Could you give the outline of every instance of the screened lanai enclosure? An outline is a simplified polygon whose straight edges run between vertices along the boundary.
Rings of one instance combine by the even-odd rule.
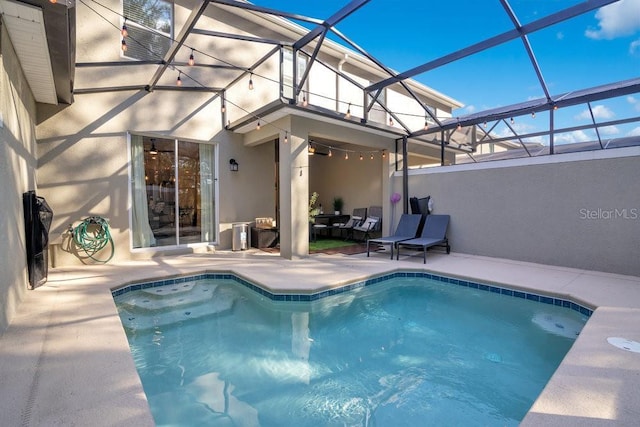
[[[572,51],[570,40],[571,23],[597,14],[606,15],[607,8],[626,8],[631,16],[639,9],[634,0],[539,2],[504,0],[489,2],[448,2],[446,17],[429,19],[429,31],[423,32],[419,21],[410,16],[429,13],[428,3],[412,11],[386,1],[329,2],[320,9],[326,16],[306,16],[314,7],[292,4],[285,11],[270,6],[282,2],[221,0],[196,1],[183,27],[174,29],[171,1],[142,1],[124,0],[122,11],[110,9],[99,1],[80,0],[122,35],[123,60],[114,62],[77,62],[78,73],[113,71],[122,74],[132,67],[148,69],[147,80],[106,86],[73,88],[75,94],[128,90],[167,91],[203,91],[215,93],[223,101],[220,119],[229,130],[242,133],[260,126],[269,126],[286,111],[348,121],[358,126],[379,129],[397,136],[397,141],[387,149],[399,153],[406,149],[408,162],[398,163],[398,168],[454,164],[592,150],[603,150],[639,144],[640,86],[637,43],[623,51],[607,42],[607,28],[591,29],[585,36],[600,40],[593,51]],[[249,20],[254,16],[285,18],[308,31],[302,38],[276,38],[269,30],[256,28],[253,35],[228,33],[200,26],[200,17],[207,11],[226,18],[230,9],[242,9]],[[414,38],[422,39],[420,52],[412,52],[413,66],[404,70],[392,68],[372,52],[382,50],[365,39],[354,40],[340,27],[356,27],[373,15],[386,18],[367,23],[400,48]],[[483,104],[463,107],[449,113],[425,102],[408,82],[412,78],[464,101],[468,87],[483,87]],[[320,48],[328,42],[348,47],[374,64],[368,79],[357,79],[348,73],[348,57],[338,68],[330,64]],[[233,50],[215,52],[200,49],[202,39],[224,39],[237,41],[237,50],[255,44],[262,46],[263,55],[256,59],[235,55]],[[328,89],[308,78],[314,73],[339,82],[335,89]],[[607,79],[599,81],[583,78],[595,67],[607,68]],[[480,80],[488,74],[473,72],[480,67],[492,67],[501,78]],[[466,80],[444,84],[446,74],[459,75],[466,69]],[[576,76],[570,86],[558,87],[559,74]],[[473,21],[475,8],[492,17],[490,21]],[[563,49],[565,60],[560,64],[550,52]],[[506,88],[510,96],[493,99],[492,94],[504,93]],[[621,63],[636,64],[635,68],[614,66]],[[394,99],[400,93],[405,95],[401,103]],[[245,96],[250,85],[255,94]]]
[[[628,162],[637,156],[640,143],[639,0],[572,0],[548,2],[513,0],[435,2],[370,0],[308,2],[217,0],[33,0],[1,0],[4,46],[13,48],[17,73],[35,100],[32,137],[23,139],[35,145],[34,164],[38,188],[56,212],[52,226],[55,260],[61,264],[78,262],[68,244],[68,226],[95,215],[109,218],[115,242],[115,260],[150,257],[171,251],[205,251],[231,249],[233,224],[267,217],[278,231],[281,257],[308,256],[309,200],[314,191],[327,212],[336,196],[344,198],[346,214],[363,207],[382,207],[383,232],[387,233],[402,213],[409,211],[409,198],[430,196],[437,211],[453,216],[450,231],[453,251],[571,266],[619,270],[612,260],[595,263],[575,248],[593,248],[614,229],[625,243],[612,246],[623,255],[636,244],[627,230],[632,223],[582,222],[582,212],[637,212],[634,195],[619,190],[614,201],[608,188],[624,189],[622,175],[609,175],[610,170],[634,171]],[[544,248],[519,250],[518,239],[483,244],[494,235],[525,236],[547,226],[540,218],[553,218],[567,245],[552,256]],[[534,199],[544,199],[546,210],[515,211]],[[538,194],[539,181],[549,179],[543,187],[555,190]],[[400,204],[389,202],[394,194],[401,194]],[[501,174],[478,171],[503,168]],[[592,236],[578,243],[574,236]]]

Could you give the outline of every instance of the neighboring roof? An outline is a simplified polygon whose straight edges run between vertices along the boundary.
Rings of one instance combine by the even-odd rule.
[[[624,81],[612,83],[553,96],[550,101],[545,98],[541,98],[510,105],[487,110],[480,112],[459,117],[449,119],[442,122],[442,126],[433,126],[426,132],[420,132],[417,134],[422,134],[438,132],[444,130],[456,128],[459,124],[464,127],[490,121],[500,120],[516,116],[538,112],[580,104],[598,100],[606,99],[640,92],[640,78],[636,78]]]
[[[526,148],[512,148],[504,151],[482,154],[472,154],[471,156],[459,155],[456,160],[457,164],[480,162],[542,156],[550,154],[550,147],[540,144],[535,144],[525,143]],[[567,144],[559,144],[554,146],[554,154],[592,151],[606,149],[629,147],[640,145],[640,139],[636,137],[623,137],[621,138],[614,138],[603,141],[601,146],[600,141],[589,141]]]

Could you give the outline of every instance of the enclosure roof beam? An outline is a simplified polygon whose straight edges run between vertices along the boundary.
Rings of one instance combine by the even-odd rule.
[[[416,67],[397,75],[378,82],[367,87],[367,91],[373,91],[393,84],[426,72],[447,64],[486,50],[520,37],[548,27],[585,13],[618,1],[620,0],[588,0],[525,25],[518,29],[516,28],[467,47]]]
[[[339,22],[347,17],[365,4],[371,0],[352,0],[352,1],[322,23],[308,33],[296,42],[293,44],[294,49],[299,49],[305,46],[322,33],[334,26]]]
[[[192,9],[191,13],[185,22],[178,36],[174,40],[171,46],[163,58],[163,64],[157,69],[148,86],[150,91],[153,91],[159,80],[172,62],[199,19],[205,11],[211,0],[200,0],[200,4]]]

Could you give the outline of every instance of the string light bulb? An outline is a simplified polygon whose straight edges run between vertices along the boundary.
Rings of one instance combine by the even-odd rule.
[[[510,118],[510,123],[513,124],[514,124],[515,121],[513,117]]]
[[[385,159],[386,157],[386,152],[384,149],[382,152],[382,158]]]
[[[462,127],[460,122],[458,122],[457,125],[457,129],[458,131],[461,130]]]
[[[556,104],[553,105],[553,110],[557,110],[558,109],[558,105]]]
[[[226,107],[225,103],[222,103],[221,108],[221,112],[224,113],[226,112]]]
[[[429,124],[426,118],[425,116],[425,118],[424,126],[423,130],[426,131],[429,129]]]
[[[394,122],[392,117],[389,117],[389,126],[394,126]]]
[[[192,49],[189,57],[188,64],[190,66],[194,66],[195,64],[194,49]]]
[[[344,159],[347,160],[349,159],[348,152],[345,152],[345,154]]]
[[[374,156],[373,153],[371,153],[370,158],[370,160],[374,160]]]
[[[483,124],[483,126],[486,130],[487,126],[487,124],[486,120]]]
[[[531,117],[534,118],[536,117],[536,115],[535,111],[531,113]]]
[[[125,39],[123,38],[121,42],[121,49],[124,53],[125,52],[128,50],[128,47]]]
[[[332,152],[331,147],[328,152],[328,157],[332,157]]]
[[[256,130],[260,130],[261,129],[261,125],[259,120],[257,123]]]
[[[285,130],[284,141],[285,144],[288,143],[288,132],[286,131]]]
[[[348,106],[347,113],[346,111],[345,117],[346,119],[350,119],[351,117],[351,113],[350,106],[351,108],[351,103],[349,103]]]
[[[178,86],[182,86],[181,73],[180,71],[176,81],[176,85]]]
[[[254,88],[253,80],[252,79],[253,73],[251,73],[250,76],[249,82],[248,86],[249,90],[253,90]]]
[[[121,34],[123,38],[128,36],[128,29],[126,23],[126,17],[124,20],[123,26],[122,24]],[[58,0],[52,2],[52,3],[56,4],[54,3]]]
[[[303,107],[307,107],[308,106],[308,102],[306,97],[304,94],[303,97],[302,103]]]
[[[362,153],[360,153],[359,160],[363,160],[363,156]]]

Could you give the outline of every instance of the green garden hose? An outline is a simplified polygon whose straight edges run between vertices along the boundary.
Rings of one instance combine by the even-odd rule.
[[[85,219],[76,227],[72,231],[74,242],[79,247],[86,253],[88,257],[97,262],[102,263],[106,263],[110,261],[114,255],[114,243],[109,230],[109,225],[107,220],[98,216],[93,216]],[[108,245],[109,243],[111,247],[111,255],[105,260],[98,259],[94,256]]]

